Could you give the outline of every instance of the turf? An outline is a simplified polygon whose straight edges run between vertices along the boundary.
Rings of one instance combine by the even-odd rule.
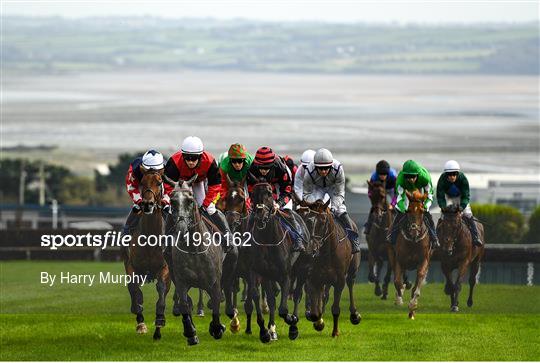
[[[408,319],[406,307],[395,306],[392,300],[382,301],[373,295],[372,285],[360,284],[355,287],[356,300],[363,319],[359,326],[353,326],[348,320],[348,305],[346,299],[342,299],[341,334],[338,338],[331,338],[331,316],[327,311],[325,331],[317,332],[302,316],[299,324],[300,336],[295,342],[287,338],[287,327],[282,321],[278,321],[279,340],[265,345],[258,340],[258,330],[254,323],[254,334],[250,336],[242,332],[235,335],[228,329],[221,340],[216,341],[208,333],[209,317],[195,318],[201,344],[188,347],[182,333],[181,319],[168,314],[167,326],[162,330],[163,338],[158,342],[153,342],[151,333],[141,336],[135,333],[135,318],[129,312],[129,295],[126,288],[116,285],[99,285],[91,287],[59,285],[52,287],[40,286],[39,271],[83,273],[97,273],[101,271],[122,272],[120,263],[64,262],[1,262],[0,267],[0,360],[255,360],[264,361],[287,360],[306,360],[317,361],[342,360],[540,360],[540,288],[536,286],[479,285],[476,291],[474,308],[468,308],[465,303],[468,287],[464,287],[461,310],[458,314],[449,312],[449,301],[440,284],[429,284],[423,287],[417,319],[413,321]],[[143,287],[146,299],[145,317],[151,331],[155,301],[154,285]],[[242,314],[241,319],[243,327],[245,321]]]

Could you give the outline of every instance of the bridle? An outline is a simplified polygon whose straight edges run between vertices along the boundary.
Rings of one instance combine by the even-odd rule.
[[[336,235],[336,226],[335,222],[331,228],[332,223],[328,223],[328,218],[332,218],[332,215],[327,211],[318,211],[311,208],[307,206],[302,206],[297,209],[302,210],[306,210],[308,215],[305,219],[312,218],[314,219],[312,230],[310,233],[311,239],[315,241],[319,241],[321,242],[314,247],[316,247],[313,252],[313,256],[319,256],[319,250],[332,235]],[[324,216],[324,223],[325,227],[323,231],[323,236],[319,236],[315,234],[316,226],[318,221],[317,216]],[[346,234],[336,242],[340,243],[347,238]],[[309,218],[309,214],[314,214],[317,215]],[[328,229],[333,228],[330,230]]]

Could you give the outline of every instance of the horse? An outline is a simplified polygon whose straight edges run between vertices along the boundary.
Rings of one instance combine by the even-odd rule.
[[[173,273],[177,295],[185,335],[188,345],[194,345],[200,343],[192,318],[192,303],[188,293],[190,288],[204,289],[210,296],[210,303],[212,310],[212,320],[209,327],[209,332],[214,339],[221,339],[226,327],[220,321],[221,285],[223,253],[220,239],[216,242],[217,230],[209,221],[202,217],[192,191],[191,186],[196,177],[176,185],[171,200],[173,208],[174,228],[174,235],[178,238],[172,250]]]
[[[389,207],[386,197],[386,192],[385,183],[378,181],[372,182],[368,180],[369,197],[372,205],[370,213],[373,213],[373,225],[370,232],[366,238],[369,252],[368,256],[369,270],[368,281],[375,283],[374,295],[381,296],[381,299],[386,300],[388,293],[388,286],[390,282],[392,271],[392,265],[388,256],[392,253],[392,248],[386,238],[391,228],[392,220],[392,212]],[[384,277],[382,291],[380,285],[380,274],[386,259],[387,263],[386,273]]]
[[[440,250],[441,267],[446,279],[444,291],[446,295],[450,295],[452,312],[459,312],[459,307],[458,298],[467,269],[470,267],[469,284],[470,286],[467,304],[471,308],[473,304],[473,292],[477,279],[477,275],[479,271],[482,258],[484,254],[484,246],[474,246],[472,242],[472,235],[462,219],[461,211],[457,205],[450,205],[442,209],[443,217],[439,220],[437,227],[437,233],[440,239],[441,246]],[[482,224],[478,223],[478,230],[481,238],[483,239],[484,230]],[[452,281],[452,272],[457,269],[457,276],[454,283]]]
[[[394,258],[394,283],[396,290],[396,305],[402,305],[403,284],[402,275],[406,270],[417,269],[416,280],[411,292],[411,299],[408,306],[409,310],[409,318],[414,319],[418,304],[421,286],[425,279],[428,269],[431,255],[430,244],[427,226],[424,220],[424,201],[429,197],[427,193],[423,194],[416,189],[413,193],[406,191],[406,195],[409,201],[406,219],[404,221],[404,226],[396,226],[401,229],[397,237]]]
[[[249,268],[247,248],[242,248],[242,241],[236,247],[234,255],[229,251],[224,261],[224,271],[222,281],[222,286],[224,286],[225,299],[230,302],[232,309],[226,314],[231,318],[230,327],[233,333],[239,332],[240,328],[240,322],[238,318],[237,301],[237,294],[239,277],[247,278]],[[218,202],[217,207],[224,212],[228,224],[233,235],[233,241],[236,241],[236,236],[244,237],[244,233],[247,229],[247,221],[249,217],[249,212],[247,207],[246,192],[244,187],[245,183],[245,178],[239,181],[234,181],[226,174],[228,187],[226,195],[222,196]],[[251,333],[251,320],[249,317],[247,331]]]
[[[248,279],[248,297],[245,304],[246,312],[249,316],[252,311],[252,302],[255,306],[257,314],[257,323],[259,327],[259,338],[264,343],[277,339],[277,334],[275,330],[275,311],[276,297],[274,289],[274,282],[280,285],[281,297],[278,314],[289,326],[289,337],[292,341],[298,337],[298,316],[289,314],[287,302],[291,286],[291,269],[299,254],[291,252],[292,241],[287,231],[281,224],[282,212],[275,208],[271,184],[262,179],[253,186],[252,199],[254,207],[248,225],[248,232],[250,233],[252,246],[248,249],[249,253],[250,269]],[[259,294],[257,286],[257,282],[259,275],[262,279],[263,287],[266,293],[269,307],[269,317],[268,330],[266,327],[259,303]]]
[[[356,308],[353,294],[354,282],[360,263],[360,253],[351,255],[351,244],[344,229],[336,220],[329,208],[330,199],[325,204],[321,199],[313,203],[302,202],[298,212],[303,217],[310,232],[311,240],[306,252],[313,256],[307,278],[307,297],[310,301],[310,313],[308,317],[316,330],[321,331],[324,327],[323,314],[325,305],[328,300],[329,290],[333,286],[333,304],[331,308],[333,316],[333,324],[332,337],[339,336],[338,324],[340,312],[340,303],[342,292],[346,283],[349,290],[349,301],[350,321],[355,325],[360,323],[361,317]],[[353,222],[353,227],[358,231],[356,226]]]
[[[137,243],[139,236],[143,235],[148,236],[153,235],[158,236],[163,234],[163,223],[161,207],[161,202],[163,191],[162,171],[146,171],[141,179],[142,195],[142,213],[138,225],[134,231],[130,231],[132,239],[130,247],[121,250],[125,270],[127,275],[144,275],[151,281],[155,279],[158,296],[156,307],[155,329],[153,338],[158,341],[161,337],[161,328],[165,326],[165,312],[166,296],[169,290],[171,282],[168,265],[164,258],[161,246],[142,246]],[[145,334],[148,330],[144,321],[143,310],[143,295],[139,285],[134,282],[130,282],[127,287],[131,297],[131,312],[136,315],[136,333]]]

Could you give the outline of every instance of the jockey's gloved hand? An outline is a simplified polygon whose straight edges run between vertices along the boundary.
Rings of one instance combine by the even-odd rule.
[[[134,203],[132,207],[132,213],[137,214],[141,211],[141,209],[140,204],[136,203]]]
[[[206,207],[204,205],[200,207],[202,211],[206,212],[208,215],[212,215],[216,212],[216,208],[213,202]]]
[[[273,206],[274,204],[274,209],[279,210],[281,206],[280,205],[278,202],[274,201]]]

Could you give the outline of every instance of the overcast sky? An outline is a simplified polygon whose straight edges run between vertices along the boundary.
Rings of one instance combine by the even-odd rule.
[[[414,1],[389,1],[297,0],[289,1],[285,0],[213,1],[208,0],[190,1],[121,1],[117,0],[99,1],[47,1],[1,0],[2,15],[22,15],[41,16],[58,15],[66,17],[149,15],[174,18],[189,17],[210,17],[220,19],[240,18],[273,21],[287,21],[310,20],[332,22],[376,22],[427,23],[517,22],[538,21],[539,4],[538,0],[528,1]]]

